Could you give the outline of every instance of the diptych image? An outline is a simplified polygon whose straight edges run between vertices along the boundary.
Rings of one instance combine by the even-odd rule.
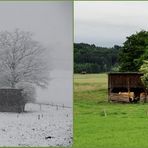
[[[122,146],[123,148],[132,147],[136,148],[140,147],[147,148],[148,146],[147,140],[148,109],[148,27],[148,2],[144,1],[45,1],[0,1],[0,147],[71,147],[75,148],[84,147],[117,148]]]

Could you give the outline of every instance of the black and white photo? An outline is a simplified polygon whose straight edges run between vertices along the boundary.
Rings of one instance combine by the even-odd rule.
[[[0,1],[0,23],[1,21],[0,30],[0,119],[0,146],[24,146],[28,147],[33,146],[71,146],[73,137],[73,92],[72,84],[73,72],[73,49],[72,14],[72,2],[66,1],[25,1],[20,2],[18,1]]]

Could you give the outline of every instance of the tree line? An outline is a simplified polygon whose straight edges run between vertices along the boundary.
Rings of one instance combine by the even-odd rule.
[[[74,46],[74,72],[77,73],[81,73],[84,71],[88,73],[93,73],[108,72],[112,71],[127,72],[135,72],[142,71],[140,70],[143,64],[145,64],[145,61],[148,60],[148,31],[142,30],[140,31],[135,33],[127,37],[126,38],[125,43],[124,41],[123,46],[113,45],[115,46],[110,48],[104,47],[98,47],[93,44],[92,45],[84,43],[75,43]]]
[[[115,70],[118,65],[118,61],[119,53],[121,49],[121,47],[117,45],[111,48],[103,47],[98,47],[93,44],[92,45],[84,43],[74,43],[74,72],[77,73],[87,72],[88,73],[94,73],[107,72],[113,70]]]

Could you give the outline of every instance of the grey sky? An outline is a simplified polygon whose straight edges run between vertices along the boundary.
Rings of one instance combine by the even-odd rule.
[[[50,62],[52,62],[53,66],[53,68],[57,69],[61,69],[72,70],[72,2],[62,2],[46,1],[40,2],[42,1],[30,2],[25,1],[19,2],[15,1],[13,2],[7,1],[9,2],[2,2],[1,0],[0,5],[0,31],[3,30],[8,30],[12,31],[16,28],[19,28],[21,30],[30,31],[34,33],[34,38],[39,41],[46,47],[49,49],[50,53],[50,58],[51,58]]]
[[[79,1],[74,3],[74,9],[75,31],[75,42],[84,42],[93,44],[93,43],[99,46],[102,46],[111,47],[115,44],[120,45],[126,40],[126,36],[128,36],[134,33],[143,29],[148,31],[148,2],[146,1],[90,1]]]
[[[4,2],[0,1],[0,31],[8,30],[9,31],[13,31],[17,28],[24,31],[29,31],[34,34],[33,38],[43,44],[47,48],[49,52],[48,57],[49,63],[51,62],[53,68],[50,74],[52,80],[50,81],[48,89],[43,90],[37,87],[37,101],[44,102],[50,102],[72,106],[72,76],[73,68],[72,64],[73,60],[73,51],[72,47],[73,43],[73,34],[72,29],[73,31],[72,25],[73,21],[72,12],[72,2],[66,1],[35,1],[29,2],[31,1],[21,1],[23,2],[15,1],[14,2],[8,1]]]

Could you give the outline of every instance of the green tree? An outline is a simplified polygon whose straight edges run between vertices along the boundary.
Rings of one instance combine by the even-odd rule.
[[[127,39],[124,43],[120,54],[119,55],[120,71],[127,71],[134,72],[138,71],[140,67],[143,63],[143,60],[147,57],[143,56],[146,53],[148,44],[148,32],[143,30],[142,31],[135,33],[137,34],[132,34],[131,36],[127,37]]]
[[[142,64],[139,71],[143,73],[145,74],[141,77],[141,79],[146,88],[148,89],[148,60],[145,60],[143,64],[143,66]]]
[[[115,46],[111,48],[103,47],[98,47],[93,44],[92,45],[84,43],[75,43],[74,46],[74,72],[77,73],[82,73],[80,72],[85,71],[88,73],[97,73],[102,72],[111,71],[112,67],[114,67],[118,62],[118,57],[119,51],[121,48],[120,46],[116,45]]]

